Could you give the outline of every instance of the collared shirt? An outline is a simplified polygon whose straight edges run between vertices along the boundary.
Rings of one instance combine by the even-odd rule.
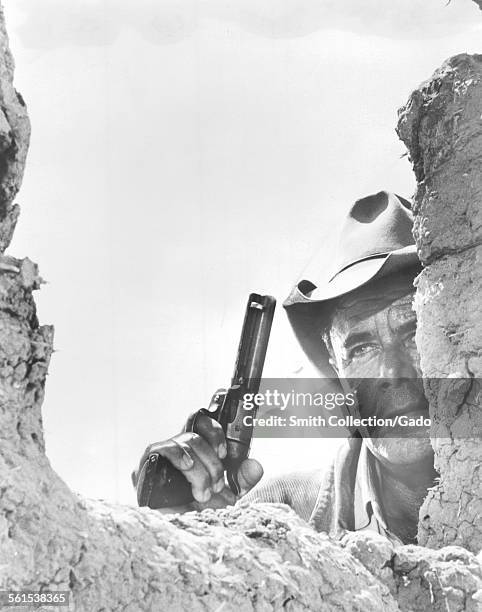
[[[357,471],[354,494],[354,518],[355,522],[354,529],[356,531],[370,530],[382,534],[393,542],[403,544],[399,537],[391,532],[387,526],[382,506],[380,502],[378,465],[365,444],[362,444],[358,460]]]
[[[350,526],[350,530],[358,531],[369,530],[382,534],[395,543],[403,543],[400,539],[388,529],[383,511],[379,492],[376,462],[365,445],[362,441],[359,447],[359,453],[353,483],[345,483],[343,487],[337,486],[337,479],[344,477],[343,466],[334,460],[326,469],[294,472],[262,482],[245,496],[241,501],[283,503],[292,507],[299,516],[311,524],[318,531],[324,531],[334,535],[340,532],[337,514],[337,509],[352,511],[354,524]]]

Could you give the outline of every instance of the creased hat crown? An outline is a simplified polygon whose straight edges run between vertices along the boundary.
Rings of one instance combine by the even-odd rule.
[[[402,197],[385,191],[357,200],[350,209],[341,230],[335,260],[335,275],[358,261],[371,257],[381,256],[405,247],[414,244],[412,232],[413,220],[410,203]]]
[[[322,375],[335,376],[329,364],[328,353],[316,332],[323,320],[328,318],[331,310],[339,297],[355,291],[366,284],[390,275],[408,273],[414,277],[421,270],[412,233],[413,220],[410,202],[399,196],[384,190],[356,201],[350,209],[340,232],[337,248],[334,255],[324,251],[311,263],[310,268],[294,287],[283,304],[286,310],[295,334],[308,357],[317,367]],[[327,262],[331,259],[334,263],[330,274],[326,273]]]

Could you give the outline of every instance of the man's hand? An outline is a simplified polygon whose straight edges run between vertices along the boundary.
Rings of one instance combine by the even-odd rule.
[[[168,459],[174,467],[181,471],[191,485],[193,495],[195,502],[192,508],[171,508],[171,510],[184,511],[191,509],[220,508],[234,504],[238,499],[230,489],[226,482],[222,460],[226,457],[227,449],[224,431],[218,422],[205,415],[198,415],[196,422],[196,432],[184,432],[165,441],[152,444],[145,451],[140,462],[141,467],[150,454],[155,452]],[[240,498],[256,485],[263,475],[263,468],[255,459],[246,459],[241,465],[238,472],[238,481],[241,489]],[[187,422],[192,422],[192,416]]]

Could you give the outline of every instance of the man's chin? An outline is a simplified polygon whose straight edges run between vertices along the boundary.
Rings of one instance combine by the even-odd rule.
[[[383,432],[379,432],[377,437],[373,437],[367,440],[367,444],[374,455],[392,464],[405,465],[411,464],[430,459],[433,460],[433,449],[428,438],[426,430],[417,435],[413,431],[410,436],[397,437],[382,436]],[[393,436],[393,430],[390,434]]]

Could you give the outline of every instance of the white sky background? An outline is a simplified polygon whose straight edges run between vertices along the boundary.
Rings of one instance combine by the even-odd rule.
[[[55,469],[74,489],[86,495],[134,503],[129,474],[147,443],[175,434],[188,413],[205,404],[216,387],[226,385],[231,374],[246,298],[250,291],[270,293],[282,300],[318,245],[326,245],[328,259],[335,226],[353,199],[384,188],[410,197],[415,187],[410,167],[394,131],[397,108],[405,102],[409,93],[451,54],[481,51],[482,14],[471,0],[394,0],[231,0],[3,0],[16,64],[16,85],[28,103],[33,131],[24,184],[18,198],[23,212],[9,253],[36,260],[47,283],[37,297],[41,323],[55,323],[56,338],[43,412],[48,453]],[[253,452],[271,472],[325,460],[331,446],[315,441],[255,442]],[[302,358],[279,307],[266,366],[266,375],[290,375]]]

